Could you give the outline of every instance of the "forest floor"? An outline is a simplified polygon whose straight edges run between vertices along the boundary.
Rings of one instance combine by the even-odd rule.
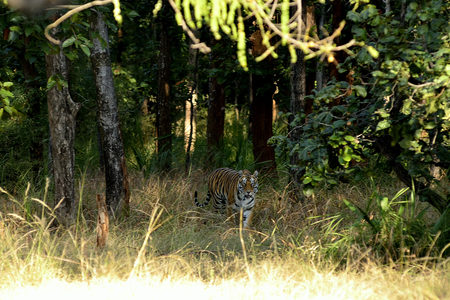
[[[53,230],[48,227],[48,214],[42,212],[43,203],[51,203],[51,194],[33,187],[16,195],[0,194],[0,299],[135,299],[163,297],[181,297],[189,299],[415,299],[450,299],[450,265],[445,257],[431,250],[419,257],[412,254],[394,258],[393,253],[371,246],[372,239],[355,239],[362,232],[353,230],[359,218],[343,203],[344,198],[363,207],[368,206],[370,213],[377,217],[376,205],[368,203],[375,192],[392,199],[403,186],[388,176],[373,183],[369,181],[355,185],[343,185],[336,188],[319,190],[314,197],[301,202],[290,201],[287,188],[277,179],[261,177],[254,218],[250,230],[240,231],[209,207],[200,209],[194,207],[193,194],[197,189],[200,200],[206,196],[206,173],[195,171],[188,174],[151,175],[148,179],[136,174],[131,177],[131,212],[129,217],[111,223],[107,245],[102,249],[96,248],[96,194],[104,192],[103,178],[98,174],[82,174],[77,185],[77,194],[81,202],[76,224],[72,228]],[[424,217],[431,225],[438,216],[432,209],[427,209]],[[427,207],[421,202],[418,212]]]

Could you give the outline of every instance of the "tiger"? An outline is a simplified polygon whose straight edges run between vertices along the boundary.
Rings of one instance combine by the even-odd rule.
[[[242,170],[238,171],[227,168],[220,168],[215,170],[209,175],[208,182],[208,191],[206,199],[203,204],[199,203],[197,199],[197,191],[195,191],[194,197],[195,203],[197,207],[205,207],[213,197],[213,204],[214,208],[223,214],[227,211],[229,219],[237,213],[239,215],[242,208],[243,228],[248,228],[252,217],[256,199],[256,195],[258,191],[258,171],[255,171],[253,175],[247,170]]]

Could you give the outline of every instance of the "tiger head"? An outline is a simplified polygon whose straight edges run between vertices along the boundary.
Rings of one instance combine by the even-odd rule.
[[[254,199],[256,194],[258,191],[258,180],[257,182],[258,171],[255,171],[253,175],[247,170],[241,170],[237,173],[239,174],[239,178],[237,186],[238,192],[238,197],[241,201],[248,202]]]

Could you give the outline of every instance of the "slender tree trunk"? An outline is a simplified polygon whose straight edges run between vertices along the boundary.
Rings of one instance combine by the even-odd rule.
[[[76,210],[74,184],[74,171],[75,157],[74,144],[76,124],[76,115],[81,105],[73,101],[70,95],[68,86],[63,86],[60,90],[56,84],[54,87],[47,91],[47,99],[49,119],[51,142],[52,163],[55,188],[54,189],[54,204],[58,223],[66,227],[72,224]],[[46,55],[46,67],[47,79],[54,75],[61,76],[68,82],[68,61],[61,48],[59,54]],[[58,29],[52,29],[52,34],[57,33]]]
[[[290,83],[291,88],[290,99],[291,122],[294,120],[295,116],[301,113],[305,108],[306,84],[306,67],[303,50],[296,49],[298,59],[295,64],[291,64]],[[305,174],[300,171],[298,165],[299,161],[298,154],[295,153],[290,156],[290,165],[292,166],[290,170],[290,181],[292,182],[294,191],[298,190],[301,184],[301,177]],[[306,21],[307,13],[306,1],[302,0],[302,7],[294,7],[291,12],[292,16],[294,14],[296,9],[301,9],[301,19]],[[298,143],[301,138],[301,131],[297,128],[293,128],[291,131],[291,136],[290,138],[293,143]],[[303,26],[301,30],[303,35],[306,28]],[[302,124],[296,124],[297,126]]]
[[[249,92],[248,97],[249,113],[248,118],[249,126],[249,130],[248,135],[249,137],[253,135],[253,94],[254,96],[253,89],[253,74],[250,73],[249,76]]]
[[[93,69],[97,95],[98,112],[99,124],[104,157],[106,186],[106,203],[112,216],[118,216],[122,213],[123,205],[128,210],[129,198],[129,186],[125,159],[123,142],[120,127],[117,102],[111,65],[111,61],[108,42],[108,31],[101,12],[91,14],[90,21],[91,30],[98,32],[101,38],[107,43],[106,47],[102,47],[101,41],[97,38],[93,39],[93,47],[91,51],[91,61]]]
[[[188,89],[190,94],[189,98],[185,103],[185,134],[184,132],[185,140],[186,162],[186,168],[190,167],[190,153],[194,150],[194,146],[196,133],[195,108],[198,96],[198,76],[197,72],[198,64],[198,50],[190,47],[189,50],[189,59],[188,63],[191,70],[192,70],[188,77]],[[192,41],[190,40],[190,45],[192,45]]]
[[[339,73],[338,67],[339,63],[343,63],[348,55],[343,51],[336,51],[334,57],[334,61],[330,65],[330,78],[334,78],[339,81],[346,81],[350,83],[349,80],[351,80],[352,71],[343,73]],[[332,2],[332,10],[333,12],[332,23],[333,33],[338,27],[339,29],[340,24],[344,19],[346,14],[344,5],[342,4],[342,0],[336,0]],[[343,36],[342,34],[337,36],[334,40],[336,46],[339,46],[346,42],[342,41]],[[342,97],[338,97],[333,100],[331,106],[335,106],[340,104]]]
[[[270,172],[276,170],[275,154],[274,149],[267,144],[267,142],[273,135],[272,127],[273,97],[276,88],[274,82],[274,77],[270,71],[265,75],[252,74],[252,89],[253,93],[252,110],[252,132],[253,150],[254,158],[257,163],[265,163],[263,167],[263,172]],[[260,31],[256,30],[249,39],[252,41],[252,53],[255,57],[260,55],[268,49],[263,45]],[[258,64],[269,70],[273,70],[272,56],[270,56]]]
[[[317,60],[316,70],[317,69],[316,76],[317,88],[316,86],[317,91],[320,91],[324,86],[323,65],[323,63],[319,60]],[[318,4],[320,8],[319,17],[319,23],[317,28],[318,34],[318,38],[321,39],[324,37],[323,31],[325,19],[325,5],[323,4]]]
[[[157,147],[158,155],[166,151],[170,152],[172,147],[172,131],[171,120],[170,101],[171,103],[170,90],[171,62],[172,56],[170,38],[168,30],[169,28],[169,20],[165,15],[160,17],[160,54],[158,58],[158,88],[157,111],[156,118],[157,140]],[[168,155],[164,165],[165,169],[169,169],[171,164],[170,157]],[[163,0],[163,6],[162,10],[166,10],[170,8],[168,0]]]
[[[219,149],[224,133],[225,107],[225,96],[223,84],[219,84],[217,80],[217,76],[211,76],[209,84],[209,98],[208,107],[207,130],[207,144],[210,164],[214,164],[214,155],[215,150]],[[219,57],[214,53],[210,53],[210,63],[211,69],[215,69],[220,68],[220,61],[218,61]],[[212,37],[211,43],[213,47],[219,42]]]

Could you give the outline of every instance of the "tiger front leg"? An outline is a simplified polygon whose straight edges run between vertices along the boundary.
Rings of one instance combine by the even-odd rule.
[[[249,227],[252,218],[253,212],[252,214],[252,210],[245,210],[242,208],[241,208],[237,210],[233,210],[234,214],[235,222],[236,226],[239,227],[241,226],[245,229]]]
[[[236,218],[236,214],[237,215],[233,208],[230,206],[228,206],[227,209],[227,217],[228,215],[227,221],[229,221],[235,226],[239,226],[239,220],[240,219]]]

